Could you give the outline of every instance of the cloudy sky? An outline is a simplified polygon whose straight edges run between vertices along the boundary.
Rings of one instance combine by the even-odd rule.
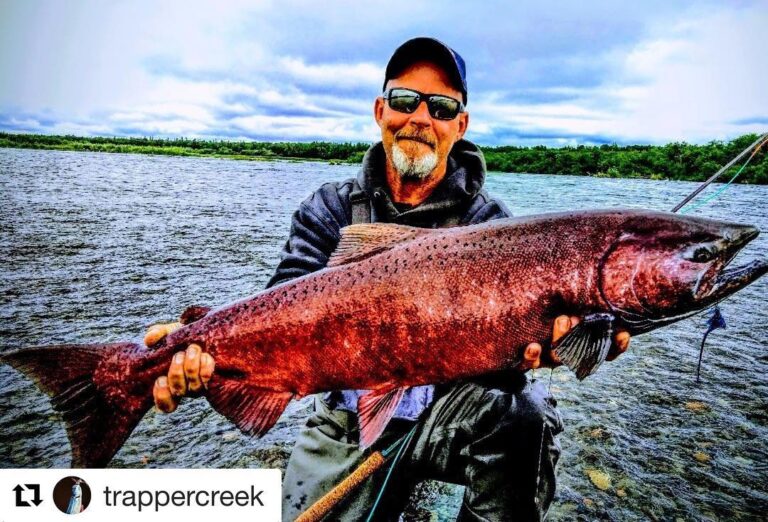
[[[680,140],[697,143],[768,130],[768,1],[635,1],[549,2],[523,0],[490,2],[444,1],[240,1],[216,2],[0,0],[0,131],[55,134],[184,137],[227,139],[365,141],[377,140],[378,130],[372,119],[372,102],[381,89],[384,66],[395,47],[412,36],[428,35],[443,39],[461,53],[468,64],[470,128],[467,138],[484,145],[529,144],[661,143]]]

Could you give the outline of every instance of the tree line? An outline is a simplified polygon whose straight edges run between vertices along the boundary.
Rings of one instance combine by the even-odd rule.
[[[525,147],[513,146],[481,147],[490,171],[580,175],[623,178],[635,178],[703,181],[758,138],[756,134],[746,134],[730,141],[714,141],[701,145],[678,142],[661,145],[611,145],[563,147],[555,148],[541,146]],[[351,163],[359,163],[370,143],[296,142],[264,142],[142,137],[90,137],[0,133],[0,147],[106,152],[225,157],[239,159],[274,159],[289,158]],[[736,181],[741,183],[768,184],[768,154],[765,146],[760,150]],[[726,180],[741,167],[736,165],[721,179]]]

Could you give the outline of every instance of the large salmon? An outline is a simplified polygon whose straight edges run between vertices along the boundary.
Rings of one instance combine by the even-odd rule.
[[[716,303],[749,284],[768,271],[768,260],[759,260],[739,268],[725,268],[741,248],[759,234],[753,227],[650,211],[614,210],[552,214],[494,221],[472,226],[436,230],[381,224],[347,226],[327,268],[215,310],[192,309],[184,318],[190,323],[167,337],[159,348],[150,351],[134,343],[50,346],[24,349],[3,355],[0,359],[27,374],[52,396],[53,407],[62,413],[72,445],[74,466],[105,466],[152,405],[152,383],[167,371],[172,354],[195,342],[216,359],[216,370],[206,394],[212,406],[248,434],[261,435],[270,429],[293,397],[335,389],[370,389],[359,404],[362,446],[370,445],[383,430],[407,386],[461,379],[519,366],[525,345],[536,340],[547,347],[553,318],[564,313],[584,318],[556,347],[557,356],[581,378],[593,372],[606,357],[614,330],[625,329],[635,336],[678,320]]]

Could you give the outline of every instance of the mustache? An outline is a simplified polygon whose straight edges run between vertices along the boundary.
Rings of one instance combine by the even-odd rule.
[[[410,130],[403,130],[396,133],[394,139],[399,140],[407,139],[417,141],[428,145],[433,148],[436,146],[436,141],[429,133]]]

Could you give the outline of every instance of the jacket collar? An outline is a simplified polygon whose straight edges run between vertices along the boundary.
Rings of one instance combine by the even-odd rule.
[[[417,206],[401,212],[395,207],[386,181],[385,170],[385,154],[382,142],[376,143],[368,150],[363,159],[362,167],[358,174],[357,179],[360,186],[372,200],[377,209],[384,212],[389,222],[416,221],[431,221],[447,212],[456,213],[456,209],[465,209],[482,188],[486,171],[485,161],[482,153],[477,146],[467,140],[460,140],[454,146],[449,155],[446,176],[424,202]]]

